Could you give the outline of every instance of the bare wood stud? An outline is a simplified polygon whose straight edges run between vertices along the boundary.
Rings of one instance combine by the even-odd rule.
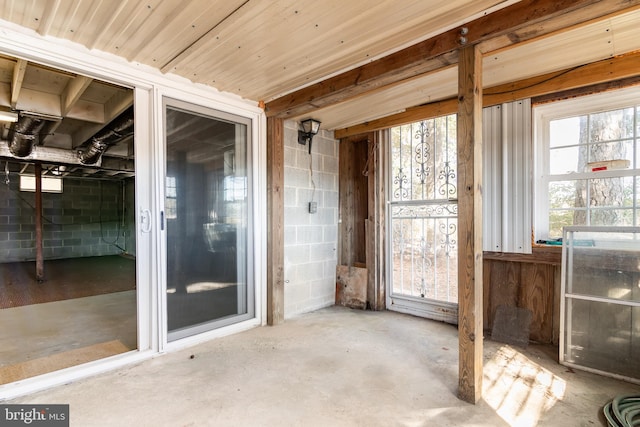
[[[267,247],[267,323],[272,326],[282,323],[284,319],[284,121],[280,118],[268,117],[267,123]]]
[[[458,239],[459,243],[458,256],[459,340],[459,386],[458,393],[461,400],[476,404],[482,396],[483,344],[483,314],[482,225],[482,57],[478,46],[468,46],[460,49],[457,140],[458,172]]]

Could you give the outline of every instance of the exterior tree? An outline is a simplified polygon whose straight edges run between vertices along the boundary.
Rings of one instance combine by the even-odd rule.
[[[580,143],[578,165],[578,172],[589,172],[588,163],[592,162],[623,159],[627,158],[628,141],[623,138],[633,134],[633,109],[628,109],[600,113],[580,117]],[[574,211],[573,220],[573,225],[621,225],[627,222],[624,216],[624,211],[616,208],[624,206],[626,196],[625,185],[625,178],[620,177],[612,178],[593,178],[586,180],[576,180],[576,186],[574,207],[579,208]],[[589,217],[586,209],[580,209],[589,207]]]

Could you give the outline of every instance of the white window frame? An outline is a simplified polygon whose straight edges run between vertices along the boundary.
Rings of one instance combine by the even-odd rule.
[[[640,105],[640,87],[633,87],[591,95],[539,105],[533,108],[534,123],[534,197],[535,201],[534,216],[534,237],[536,241],[548,239],[549,229],[549,210],[548,187],[550,182],[562,180],[574,180],[592,178],[596,176],[600,178],[607,178],[623,176],[640,176],[640,169],[630,169],[593,172],[585,172],[557,175],[551,175],[549,170],[550,160],[550,122],[555,120],[625,108]]]

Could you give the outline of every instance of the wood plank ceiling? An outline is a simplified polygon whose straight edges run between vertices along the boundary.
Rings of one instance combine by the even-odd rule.
[[[235,93],[252,100],[267,100],[334,73],[381,55],[451,26],[502,2],[498,0],[425,0],[417,2],[409,0],[364,1],[322,0],[284,0],[266,1],[228,0],[220,1],[198,0],[113,0],[109,1],[81,0],[5,0],[0,18],[34,30],[41,34],[71,40],[92,49],[101,50],[187,77],[196,82],[212,85],[221,90]]]
[[[390,0],[373,2],[362,0],[224,0],[147,0],[4,0],[0,9],[0,19],[25,27],[42,35],[70,40],[86,47],[119,55],[135,63],[140,63],[233,93],[250,100],[267,102],[380,58],[495,11],[519,3],[514,0],[505,1],[495,0]],[[640,12],[635,6],[626,11],[503,49],[501,45],[484,47],[484,86],[493,86],[524,78],[593,62],[640,49],[640,39],[636,35]],[[312,116],[323,121],[323,129],[340,129],[389,115],[417,105],[454,96],[456,92],[456,66],[452,65],[430,73],[419,75],[396,84],[377,88],[365,94],[292,117]],[[3,106],[8,100],[0,99]]]

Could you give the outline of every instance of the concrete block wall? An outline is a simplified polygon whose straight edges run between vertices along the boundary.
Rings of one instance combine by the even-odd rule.
[[[307,147],[297,143],[298,121],[285,121],[285,162],[284,187],[285,265],[285,318],[287,318],[334,304],[337,256],[338,216],[338,143],[333,137],[333,133],[321,130],[313,139],[311,157]],[[309,213],[308,206],[312,199],[317,203],[317,213]]]
[[[115,244],[123,248],[130,224],[122,224],[122,186],[121,182],[92,180],[64,179],[62,193],[43,193],[42,199],[43,213],[43,253],[45,259],[55,259],[118,254],[122,252]],[[0,262],[28,261],[35,260],[35,192],[20,192],[19,187],[19,177],[11,177],[9,185],[0,184]]]

